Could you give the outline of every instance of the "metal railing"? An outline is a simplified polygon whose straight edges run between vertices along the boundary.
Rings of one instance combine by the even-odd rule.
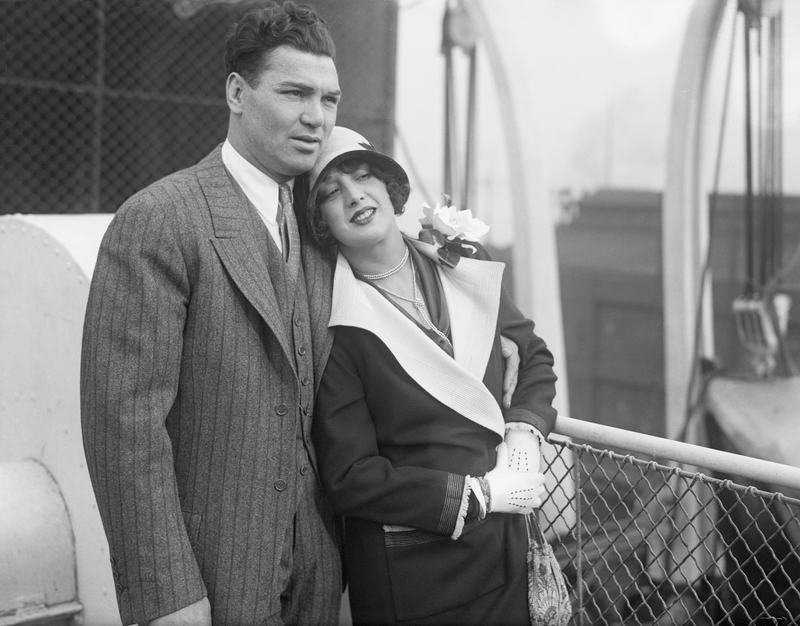
[[[790,493],[800,488],[800,469],[724,452],[560,417],[555,432],[587,443],[552,436],[550,442],[556,455],[549,460],[549,471],[556,474],[557,506],[542,509],[542,527],[552,535],[561,534],[552,541],[571,591],[574,609],[573,625],[587,626],[643,624],[709,626],[713,625],[796,624],[800,618],[800,541],[800,500],[774,490],[777,484]],[[710,475],[667,464],[673,460],[712,470]],[[636,453],[627,455],[594,445]]]

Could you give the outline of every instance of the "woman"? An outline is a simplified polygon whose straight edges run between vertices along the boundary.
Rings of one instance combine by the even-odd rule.
[[[312,432],[323,485],[335,513],[345,516],[345,563],[355,624],[421,623],[430,624],[528,624],[525,516],[541,503],[543,476],[538,471],[538,438],[548,434],[557,416],[551,404],[555,393],[551,353],[501,289],[502,263],[460,257],[454,268],[440,263],[436,246],[403,237],[395,220],[408,197],[408,178],[402,168],[354,131],[336,127],[309,178],[308,223],[317,242],[338,248],[330,325],[336,329],[335,340],[318,392]],[[501,333],[518,343],[521,359],[518,384],[509,409],[501,410],[502,384]],[[531,472],[509,470],[510,453],[521,463],[527,453]]]

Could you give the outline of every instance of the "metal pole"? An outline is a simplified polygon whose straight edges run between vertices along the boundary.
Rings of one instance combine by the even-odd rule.
[[[749,16],[745,15],[744,25],[745,89],[745,162],[746,172],[745,176],[746,188],[744,201],[745,221],[745,248],[746,270],[746,295],[751,295],[756,290],[754,246],[755,217],[754,213],[752,147],[751,65]]]
[[[469,74],[466,131],[465,168],[462,197],[458,207],[463,210],[470,209],[475,213],[473,190],[475,186],[476,134],[477,88],[477,45],[469,51]]]
[[[446,7],[443,23],[443,53],[445,57],[445,96],[444,143],[444,193],[452,197],[452,203],[458,207],[460,188],[458,177],[457,141],[455,99],[455,86],[453,52],[454,45],[450,33],[452,12],[449,2]]]

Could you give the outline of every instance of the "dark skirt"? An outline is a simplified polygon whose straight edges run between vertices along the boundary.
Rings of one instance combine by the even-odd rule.
[[[527,600],[527,576],[526,561],[527,535],[523,517],[517,515],[491,514],[482,522],[468,525],[458,541],[421,531],[386,532],[380,524],[350,518],[346,519],[346,569],[354,625],[410,624],[498,626],[530,624]]]

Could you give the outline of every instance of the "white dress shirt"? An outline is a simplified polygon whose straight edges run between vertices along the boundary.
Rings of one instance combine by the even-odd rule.
[[[221,155],[223,163],[244,192],[247,197],[257,210],[261,218],[279,249],[282,253],[282,242],[277,221],[277,209],[279,201],[279,184],[249,162],[234,148],[227,138],[222,146]],[[293,188],[293,180],[288,183]]]

